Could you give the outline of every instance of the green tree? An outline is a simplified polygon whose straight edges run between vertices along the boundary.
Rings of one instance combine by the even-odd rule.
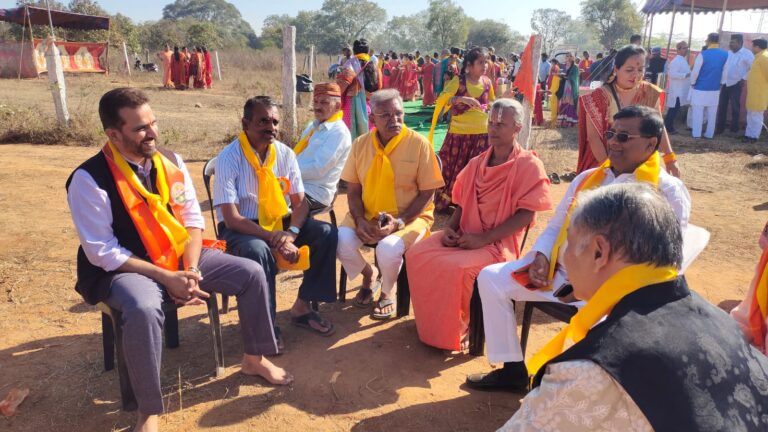
[[[599,41],[605,49],[616,48],[626,43],[631,35],[639,32],[642,26],[642,18],[630,0],[586,0],[581,3],[582,9],[582,16],[585,22],[591,23],[596,27]]]
[[[164,48],[166,44],[171,47],[178,46],[180,47],[186,44],[187,28],[189,27],[186,20],[181,21],[159,20],[161,21],[143,23],[139,26],[138,30],[141,46],[146,49],[157,50]]]
[[[350,44],[355,40],[361,38],[371,39],[383,29],[387,19],[386,11],[375,3],[368,0],[325,0],[320,10],[313,19],[316,38],[316,45],[321,53],[334,54],[339,52],[343,44]]]
[[[534,10],[531,20],[531,28],[540,35],[542,36],[542,51],[550,54],[554,48],[565,40],[572,25],[572,20],[570,15],[563,11],[557,9],[547,8]]]
[[[110,42],[118,46],[125,42],[130,51],[139,52],[142,50],[142,44],[139,37],[139,32],[136,26],[130,18],[121,14],[111,17],[110,23],[109,38]],[[144,46],[145,49],[149,47]]]
[[[451,0],[430,0],[428,11],[429,17],[427,25],[428,29],[432,32],[436,41],[440,44],[441,48],[447,48],[451,46],[461,46],[465,43],[468,33],[467,18],[463,9]]]
[[[412,52],[418,50],[426,53],[426,50],[432,50],[438,45],[434,40],[431,33],[426,30],[429,17],[428,11],[424,11],[408,16],[398,16],[394,17],[387,23],[386,30],[374,39],[378,51],[391,49],[400,52]]]
[[[258,39],[250,25],[242,17],[238,9],[232,4],[224,0],[176,0],[163,8],[163,19],[173,21],[188,19],[200,22],[209,22],[214,24],[223,46],[246,46],[257,47]]]
[[[509,45],[512,39],[512,34],[510,28],[504,23],[488,19],[477,21],[471,18],[468,25],[469,29],[466,44],[467,47],[477,46],[486,47],[493,47],[499,50]]]
[[[214,24],[210,22],[202,22],[200,23],[195,23],[188,27],[187,32],[187,43],[191,46],[200,47],[204,46],[209,48],[212,47],[217,47],[221,45],[221,40]]]

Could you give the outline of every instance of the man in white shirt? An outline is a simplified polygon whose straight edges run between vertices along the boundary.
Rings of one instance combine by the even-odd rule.
[[[237,139],[223,149],[217,158],[213,204],[217,209],[220,236],[227,242],[227,251],[234,255],[252,259],[264,267],[270,292],[270,312],[275,325],[274,331],[279,350],[283,349],[283,339],[276,321],[276,277],[278,270],[278,258],[296,264],[301,256],[300,247],[309,246],[309,266],[306,270],[295,301],[289,312],[292,324],[329,337],[335,330],[333,324],[311,309],[311,302],[334,302],[336,298],[335,254],[337,241],[337,229],[330,224],[309,218],[303,183],[294,152],[286,145],[276,140],[281,115],[276,104],[269,96],[256,96],[245,102],[242,124],[243,130]]]
[[[320,83],[315,86],[313,105],[315,120],[306,127],[294,149],[304,185],[306,198],[309,204],[309,211],[321,209],[330,206],[336,193],[340,176],[351,147],[351,135],[342,118],[341,105],[341,92],[339,86],[334,83]]]
[[[538,75],[538,79],[542,90],[545,91],[551,67],[551,65],[547,58],[549,58],[547,53],[541,53],[541,62],[539,66]]]
[[[696,57],[691,75],[692,89],[690,95],[692,126],[692,138],[701,138],[705,111],[707,115],[706,123],[707,127],[703,137],[711,140],[714,136],[717,116],[717,108],[721,85],[725,79],[727,68],[728,52],[719,47],[719,33],[709,33],[706,48]]]
[[[754,58],[754,54],[749,50],[743,46],[743,34],[732,34],[729,45],[728,59],[726,65],[726,70],[720,93],[718,108],[717,121],[715,133],[720,134],[725,131],[729,103],[730,104],[731,124],[730,131],[737,134],[739,127],[742,90]]]
[[[214,291],[237,296],[239,317],[244,346],[241,373],[260,376],[274,384],[287,384],[293,381],[293,376],[264,357],[278,353],[268,306],[267,284],[263,269],[252,261],[227,255],[216,249],[203,248],[202,233],[204,221],[189,172],[179,156],[169,151],[157,148],[157,122],[146,95],[139,89],[117,88],[104,94],[99,103],[99,115],[109,141],[99,153],[79,166],[67,181],[67,199],[80,242],[77,258],[77,290],[89,304],[104,303],[122,313],[121,325],[126,365],[138,406],[138,420],[134,431],[149,432],[158,431],[158,417],[163,411],[163,397],[160,384],[160,365],[162,352],[163,302],[165,297],[180,305],[198,305]]]
[[[570,284],[562,259],[562,247],[552,256],[562,228],[569,216],[569,210],[580,184],[594,175],[605,175],[598,187],[613,184],[638,182],[636,170],[654,162],[658,155],[658,147],[664,128],[660,114],[656,110],[643,106],[628,106],[614,115],[614,123],[607,133],[607,147],[610,167],[590,169],[580,174],[572,182],[549,223],[527,255],[516,261],[488,266],[480,272],[477,280],[482,302],[488,360],[492,363],[503,363],[504,367],[487,374],[475,374],[467,377],[467,386],[480,390],[501,389],[520,391],[527,389],[528,375],[518,337],[514,301],[560,302],[579,307],[583,306],[584,302],[576,302],[571,294],[560,297],[553,295]],[[687,225],[691,206],[689,194],[683,183],[661,168],[656,179],[659,193],[672,205],[683,231]],[[553,274],[550,281],[550,260],[556,260]],[[522,279],[529,279],[530,283],[522,283]]]
[[[683,41],[676,44],[676,52],[677,54],[669,64],[667,73],[668,77],[667,97],[666,98],[667,113],[665,117],[665,126],[669,135],[676,134],[674,122],[681,107],[688,105],[688,95],[690,87],[690,76],[691,70],[687,61],[688,47],[687,42]]]

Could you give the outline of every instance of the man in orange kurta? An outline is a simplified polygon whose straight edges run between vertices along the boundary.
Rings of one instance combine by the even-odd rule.
[[[542,163],[534,152],[523,149],[517,141],[517,136],[522,127],[523,109],[519,102],[509,99],[500,99],[494,103],[488,121],[489,149],[471,160],[458,176],[452,192],[452,201],[458,205],[445,230],[417,243],[407,252],[408,278],[419,338],[426,344],[447,350],[460,350],[464,348],[469,319],[469,307],[475,279],[481,270],[488,265],[519,258],[524,229],[533,223],[536,212],[551,209],[550,184]]]

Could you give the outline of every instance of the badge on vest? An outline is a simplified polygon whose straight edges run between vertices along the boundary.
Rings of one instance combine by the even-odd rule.
[[[284,195],[288,195],[291,190],[291,185],[292,187],[290,180],[286,177],[278,177],[277,180],[281,188],[282,192]]]
[[[187,201],[186,196],[186,192],[184,183],[180,182],[175,182],[172,186],[170,191],[172,200],[177,204],[180,205],[184,204]]]

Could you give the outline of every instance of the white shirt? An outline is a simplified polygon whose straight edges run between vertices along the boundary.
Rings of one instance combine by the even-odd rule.
[[[746,79],[754,59],[754,54],[749,50],[743,47],[736,52],[728,51],[728,59],[726,63],[726,69],[727,73],[724,74],[724,79],[722,83],[729,87],[734,85],[741,81]]]
[[[688,95],[691,84],[690,77],[691,69],[685,57],[677,54],[668,65],[668,85],[666,103],[666,107],[674,107],[676,103],[676,99],[680,98],[680,106],[688,105]]]
[[[246,218],[254,220],[258,219],[258,180],[254,170],[243,154],[238,137],[220,152],[217,158],[215,171],[213,204],[216,208],[218,221],[223,221],[223,214],[218,206],[222,204],[236,204],[241,215]],[[294,151],[279,141],[274,141],[274,146],[276,150],[276,159],[273,169],[276,177],[284,177],[288,179],[291,185],[290,189],[285,197],[287,203],[290,207],[290,202],[287,195],[304,193],[304,187]],[[263,163],[258,154],[255,155]]]
[[[551,261],[551,253],[561,228],[565,220],[569,206],[575,195],[575,191],[579,184],[598,167],[583,172],[574,179],[567,190],[565,195],[558,205],[553,216],[545,229],[540,235],[531,250],[544,254]],[[672,176],[662,169],[659,178],[659,192],[667,199],[679,221],[682,232],[685,232],[691,211],[691,201],[689,193],[681,180]],[[612,184],[636,183],[635,173],[623,174],[616,177],[610,168],[606,168],[606,174],[601,186],[606,186]]]
[[[110,199],[106,191],[98,187],[92,176],[86,170],[79,169],[74,172],[68,191],[67,198],[74,224],[78,234],[83,251],[90,262],[108,272],[113,271],[121,266],[134,254],[119,244],[112,227],[113,220]],[[186,200],[180,213],[184,221],[185,227],[204,229],[205,225],[192,180],[185,165],[179,156],[175,154],[177,164],[184,176],[185,194]],[[149,158],[142,167],[129,161],[131,165],[138,168],[139,177],[148,177],[152,166],[152,162]]]
[[[719,96],[720,90],[704,91],[706,90],[698,90],[691,88],[689,95],[691,105],[699,106],[716,107],[719,103]],[[703,55],[697,55],[695,59],[693,68],[691,72],[690,80],[692,87],[696,82],[699,74],[703,65]],[[728,62],[725,63],[721,77],[721,83],[725,82],[725,78],[728,72]]]
[[[540,63],[538,77],[540,82],[542,82],[546,83],[547,80],[550,72],[551,66],[551,65],[548,60]]]
[[[310,138],[307,147],[296,157],[300,170],[306,193],[314,199],[326,205],[330,205],[336,192],[337,185],[343,168],[351,148],[351,134],[342,119],[332,122],[324,122],[318,125],[317,121],[311,122],[302,133],[302,137],[309,133],[311,129],[316,128],[315,132]]]

